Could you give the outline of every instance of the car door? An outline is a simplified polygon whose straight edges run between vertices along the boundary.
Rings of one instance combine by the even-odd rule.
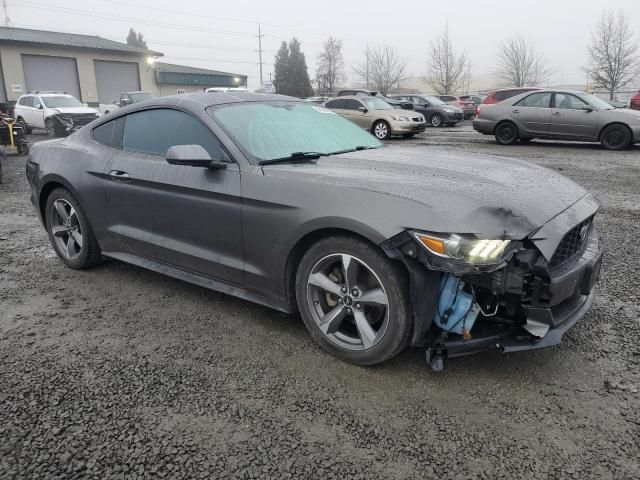
[[[21,116],[28,126],[33,126],[33,121],[34,117],[33,112],[33,96],[26,96],[21,98],[16,109],[16,116]]]
[[[371,119],[367,112],[362,110],[366,110],[365,105],[361,102],[357,100],[351,99],[347,99],[345,107],[345,118],[347,118],[354,123],[363,128],[368,129],[370,128]]]
[[[421,97],[415,96],[410,96],[406,98],[413,103],[414,110],[424,115],[427,120],[430,118],[431,111],[429,102]]]
[[[105,170],[107,205],[103,222],[109,237],[105,249],[150,259],[235,284],[243,283],[243,257],[241,231],[241,193],[240,170],[236,163],[229,161],[226,169],[213,169],[181,165],[171,165],[165,161],[166,151],[173,145],[201,145],[215,159],[229,159],[218,140],[208,126],[190,113],[167,108],[157,108],[134,112],[103,125],[113,124],[113,130],[121,140],[110,146],[105,146],[105,154],[112,157]]]
[[[552,92],[542,92],[538,93],[534,93],[522,99],[509,108],[511,117],[516,123],[519,129],[521,135],[526,135],[534,137],[539,136],[543,137],[549,135],[551,115],[551,106]]]
[[[598,112],[586,102],[577,96],[569,93],[562,93],[558,92],[554,94],[550,130],[550,135],[554,137],[581,139],[590,140],[595,138],[599,119]]]
[[[37,128],[45,128],[44,115],[44,110],[45,106],[40,98],[36,96],[32,96],[32,107],[30,110],[30,119],[29,124]]]

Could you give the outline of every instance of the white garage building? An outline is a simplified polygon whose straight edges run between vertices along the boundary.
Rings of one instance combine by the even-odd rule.
[[[65,91],[91,106],[96,106],[100,103],[109,103],[123,92],[145,90],[161,95],[180,93],[218,86],[246,86],[247,77],[243,75],[158,63],[156,72],[155,59],[161,57],[161,53],[94,36],[5,27],[0,27],[0,104],[11,106],[20,96],[30,91]]]

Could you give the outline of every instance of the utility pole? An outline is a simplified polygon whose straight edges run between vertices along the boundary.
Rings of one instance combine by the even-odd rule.
[[[3,0],[2,3],[5,18],[4,22],[4,26],[7,27],[12,27],[13,25],[11,20],[8,15],[8,11],[7,4],[6,0]]]
[[[262,52],[263,54],[262,45],[262,39],[263,35],[261,33],[261,26],[262,25],[258,24],[258,41],[259,47],[258,51],[259,55],[259,73],[260,85],[260,89],[262,89],[264,84],[263,81],[263,69]]]
[[[366,53],[366,88],[368,89],[370,88],[369,75],[369,46],[367,42]]]

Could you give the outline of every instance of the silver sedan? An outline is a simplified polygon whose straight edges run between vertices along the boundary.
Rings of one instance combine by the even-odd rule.
[[[542,139],[599,142],[607,149],[622,150],[635,143],[640,143],[640,112],[628,109],[615,109],[606,102],[593,95],[582,92],[551,90],[524,93],[497,104],[480,106],[473,124],[474,130],[487,135],[495,135],[496,141],[503,145],[512,145],[519,141],[525,142],[535,138]]]

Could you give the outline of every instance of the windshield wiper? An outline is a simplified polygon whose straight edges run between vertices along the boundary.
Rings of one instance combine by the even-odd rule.
[[[265,160],[260,161],[258,165],[265,165],[293,161],[297,161],[314,160],[326,155],[326,154],[318,152],[308,151],[310,152],[293,152],[288,156],[284,157]]]
[[[327,156],[332,155],[337,155],[341,154],[348,153],[365,150],[378,148],[380,147],[368,146],[356,146],[356,147],[348,149],[333,152],[326,154]]]

